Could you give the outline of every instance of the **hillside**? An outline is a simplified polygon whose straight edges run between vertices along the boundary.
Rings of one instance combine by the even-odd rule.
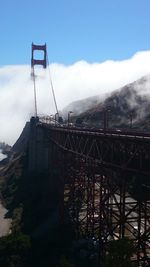
[[[141,130],[150,130],[150,113],[149,109],[150,101],[150,94],[148,90],[150,85],[150,76],[145,76],[140,79],[121,88],[115,91],[108,97],[104,101],[100,101],[97,103],[93,103],[93,105],[85,111],[80,113],[77,117],[75,113],[74,120],[78,117],[82,118],[83,122],[88,125],[102,128],[104,123],[104,112],[107,116],[107,120],[108,128],[131,128]],[[90,98],[89,101],[90,103]],[[91,102],[92,104],[92,99]]]
[[[78,115],[83,112],[86,111],[86,110],[91,108],[99,103],[101,98],[98,96],[92,96],[94,97],[89,97],[81,100],[75,101],[71,103],[62,110],[63,117],[67,117],[69,111],[71,111],[76,115]]]

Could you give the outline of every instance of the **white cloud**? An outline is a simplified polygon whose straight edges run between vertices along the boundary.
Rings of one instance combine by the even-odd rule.
[[[150,73],[150,51],[143,51],[137,53],[130,59],[119,61],[114,61],[110,60],[100,63],[88,63],[85,61],[80,61],[68,66],[56,63],[50,64],[51,75],[56,96],[58,107],[60,110],[71,102],[77,100],[96,95],[103,95],[123,86],[124,85]],[[10,144],[14,143],[18,137],[26,121],[30,119],[30,116],[34,115],[33,82],[31,78],[31,71],[30,66],[26,65],[20,66],[8,66],[0,67],[0,141],[4,141]],[[52,97],[50,82],[49,70],[43,70],[38,68],[36,71],[37,76],[36,80],[38,111],[39,114],[48,114],[55,113],[54,104]]]

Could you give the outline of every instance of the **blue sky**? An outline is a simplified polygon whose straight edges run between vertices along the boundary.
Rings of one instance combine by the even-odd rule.
[[[56,62],[66,64],[71,64],[82,59],[88,62],[101,62],[108,59],[117,60],[128,59],[138,51],[149,50],[150,46],[150,0],[59,0],[28,0],[24,1],[16,0],[2,0],[0,8],[1,12],[0,19],[1,44],[0,55],[0,65],[19,64],[29,64],[31,55],[31,42],[39,44],[47,43],[49,58],[50,62]]]
[[[40,44],[47,43],[48,54],[53,85],[59,111],[74,101],[86,98],[92,96],[98,96],[101,101],[113,91],[148,74],[147,87],[140,89],[137,94],[145,94],[149,95],[150,81],[150,0],[58,0],[1,0],[0,11],[0,123],[1,127],[0,134],[0,141],[4,141],[10,144],[14,143],[20,134],[25,123],[34,114],[33,82],[31,78],[31,43]],[[50,83],[48,69],[37,68],[36,71],[36,85],[38,114],[50,115],[56,113]],[[130,100],[130,104],[135,105],[134,101]]]

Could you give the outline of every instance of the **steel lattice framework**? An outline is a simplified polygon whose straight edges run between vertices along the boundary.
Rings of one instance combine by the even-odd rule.
[[[136,253],[133,258],[133,261],[137,262],[139,266],[150,266],[150,197],[146,192],[147,187],[150,177],[150,136],[146,136],[139,134],[116,132],[109,132],[87,131],[87,130],[56,127],[50,127],[42,124],[37,127],[42,127],[46,129],[47,140],[50,142],[50,154],[55,164],[61,171],[62,186],[63,190],[62,197],[64,200],[61,210],[61,218],[63,218],[63,211],[67,210],[69,218],[74,227],[77,238],[85,237],[94,240],[96,245],[93,244],[93,250],[101,262],[106,252],[109,241],[125,237],[127,237],[133,241],[136,248]],[[133,190],[135,179],[137,183],[136,192]]]

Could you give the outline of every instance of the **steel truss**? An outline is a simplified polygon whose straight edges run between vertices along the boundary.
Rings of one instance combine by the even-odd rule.
[[[90,133],[80,131],[66,130],[53,128],[49,130],[50,144],[56,147],[52,158],[58,158],[58,154],[62,155],[59,158],[64,184],[64,209],[68,210],[69,219],[74,227],[76,238],[88,238],[94,240],[96,247],[96,255],[101,261],[107,252],[108,244],[110,240],[116,240],[125,237],[133,240],[136,251],[132,260],[136,262],[139,266],[150,266],[150,199],[146,196],[144,197],[139,194],[134,196],[132,189],[134,175],[141,181],[148,181],[150,177],[150,139],[139,138],[135,138],[127,136],[113,136],[104,134]],[[144,185],[141,183],[139,189]],[[57,168],[60,167],[58,162]]]

